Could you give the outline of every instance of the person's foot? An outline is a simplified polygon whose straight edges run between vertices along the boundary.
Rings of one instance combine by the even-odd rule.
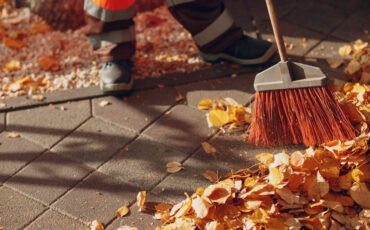
[[[133,87],[134,80],[131,75],[132,62],[127,60],[115,60],[104,63],[100,71],[100,87],[104,94],[115,95],[124,95],[130,93]]]
[[[245,65],[254,65],[252,66],[262,65],[269,61],[277,51],[276,45],[267,41],[253,38],[246,35],[243,35],[239,40],[229,47],[222,52],[213,54],[209,53],[201,52],[200,54],[202,58],[206,61],[210,62],[214,62],[222,60],[230,61],[238,64]]]

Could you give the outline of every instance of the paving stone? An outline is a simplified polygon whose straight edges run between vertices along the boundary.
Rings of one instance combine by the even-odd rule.
[[[7,113],[7,129],[18,132],[31,140],[45,147],[49,148],[90,116],[90,107],[89,102],[87,99],[86,101],[74,102],[50,106],[41,107],[25,110],[23,110]],[[59,109],[64,108],[65,110]]]
[[[172,88],[165,88],[163,89],[157,89],[137,92],[128,98],[123,99],[112,97],[101,98],[93,100],[93,112],[94,116],[122,127],[126,127],[139,132],[145,127],[158,117],[171,106],[176,103],[176,91]],[[102,101],[109,101],[111,105],[103,107],[98,105]]]
[[[100,171],[122,181],[138,186],[143,189],[148,190],[160,181],[167,175],[166,170],[166,165],[168,162],[175,161],[181,162],[188,156],[184,153],[176,150],[163,144],[146,137],[141,137],[128,146],[128,149],[122,151],[102,166],[99,170]]]
[[[5,113],[0,113],[0,132],[4,130],[5,128]]]
[[[235,99],[238,103],[245,104],[250,101],[250,97],[254,94],[254,90],[253,86],[254,78],[256,73],[247,73],[236,77],[219,79],[215,80],[196,83],[177,87],[177,91],[186,98],[188,105],[196,108],[198,104],[202,99],[209,98],[213,99],[229,97]]]
[[[71,218],[52,210],[48,210],[28,226],[24,229],[27,230],[33,230],[48,229],[69,230],[73,229],[74,230],[86,230],[88,227],[81,222],[74,220]]]
[[[269,18],[268,13],[265,1],[255,0],[248,0],[247,3],[251,14],[256,21],[261,21],[270,19]],[[297,6],[299,1],[283,0],[278,0],[274,1],[277,13],[279,17],[280,18],[281,18],[291,11]]]
[[[70,158],[94,168],[96,168],[118,151],[122,147],[135,137],[135,134],[131,131],[127,129],[123,129],[107,123],[99,119],[92,118],[55,146],[52,150],[54,152]]]
[[[176,105],[173,109],[163,116],[156,122],[146,130],[145,130],[143,134],[148,136],[159,142],[164,143],[169,146],[177,149],[183,152],[188,153],[194,151],[199,144],[209,136],[210,130],[207,125],[204,112],[189,107],[185,105]]]
[[[22,138],[6,138],[6,132],[5,132],[0,135],[0,163],[1,161],[0,168],[0,184],[4,182],[8,178],[11,176],[45,150],[41,147],[26,140]]]
[[[201,175],[207,170],[211,170],[217,172],[220,177],[224,176],[226,173],[237,170],[256,166],[257,162],[255,158],[256,155],[262,152],[267,152],[276,153],[281,152],[283,148],[256,148],[255,146],[248,145],[244,140],[243,136],[239,135],[235,136],[217,136],[209,143],[217,149],[217,154],[206,154],[203,149],[198,150],[196,153],[183,164],[185,169],[168,177],[151,191],[158,196],[177,202],[184,199],[184,192],[191,194],[199,187],[211,185],[211,183]],[[299,149],[303,149],[306,147],[300,146],[288,146],[283,149],[286,149],[287,153],[291,153]]]
[[[330,58],[333,59],[345,59],[345,57],[340,56],[338,52],[339,48],[349,43],[337,38],[331,37],[328,38],[321,42],[313,49],[306,55],[306,57],[311,58],[323,59],[325,60]]]
[[[370,28],[370,2],[369,5],[366,7],[357,12],[352,15],[337,29],[332,33],[332,35],[339,38],[349,42],[352,42],[358,39],[361,39],[365,41],[370,41],[370,34],[369,36]],[[367,31],[367,34],[364,32]]]
[[[297,8],[290,13],[284,18],[287,22],[323,33],[327,34],[331,31],[342,22],[345,18],[349,16],[350,11],[340,8],[334,7],[330,5],[326,4],[321,1],[317,0],[304,0],[306,1],[301,1]]]
[[[37,199],[47,204],[50,204],[76,184],[92,170],[78,163],[53,153],[46,153],[27,166],[8,181],[6,183],[7,185],[25,193],[36,199]]]
[[[352,1],[344,0],[325,0],[323,1],[329,4],[343,8],[353,10],[351,11],[358,9],[360,7],[366,6],[366,1],[368,0],[350,0]]]
[[[138,208],[135,204],[130,207],[130,213],[126,216],[121,218],[117,218],[113,223],[106,228],[108,230],[117,230],[120,226],[124,226],[127,225],[142,230],[146,230],[155,229],[155,227],[163,225],[159,220],[157,220],[153,219],[154,210],[154,206],[162,202],[166,203],[170,203],[169,202],[164,200],[164,199],[158,197],[153,194],[149,193],[150,194],[147,194],[146,204],[145,204],[147,208],[143,211],[145,212],[140,212],[139,213]]]
[[[12,190],[3,186],[4,187],[0,187],[0,226],[4,227],[4,229],[21,229],[28,223],[34,219],[44,211],[47,208],[41,204],[34,201]]]
[[[59,210],[68,213],[84,222],[90,222],[96,219],[100,220],[104,224],[106,224],[112,220],[115,216],[116,210],[123,205],[128,205],[136,200],[136,196],[140,189],[136,187],[120,182],[111,177],[99,172],[95,172],[89,176],[82,182],[57,201],[53,206]]]
[[[284,37],[284,41],[288,44],[294,46],[291,48],[287,48],[288,54],[292,56],[297,56],[299,57],[304,55],[309,50],[323,39],[324,35],[312,31],[299,26],[294,25],[285,21],[281,21],[281,30]],[[266,40],[274,41],[274,38],[272,30],[271,24],[268,20],[268,22],[256,24],[259,30],[262,38]]]

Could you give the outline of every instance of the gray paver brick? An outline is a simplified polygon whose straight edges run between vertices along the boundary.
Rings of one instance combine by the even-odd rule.
[[[370,41],[369,33],[370,29],[370,4],[369,2],[369,6],[366,7],[357,12],[352,15],[341,25],[331,34],[334,36],[344,40],[350,42],[354,41],[358,39],[362,39],[365,41]],[[366,35],[365,30],[369,31]]]
[[[7,129],[18,132],[31,140],[46,147],[50,147],[58,141],[69,132],[80,124],[90,116],[90,105],[88,100],[84,101],[61,104],[56,106],[48,106],[35,108],[26,110],[23,110],[7,113],[8,120]],[[59,110],[60,106],[64,106],[65,110]]]
[[[353,10],[357,9],[362,6],[365,6],[367,0],[350,0],[352,1],[344,0],[323,0],[329,4],[340,7],[347,9]]]
[[[0,113],[0,132],[4,130],[5,126],[5,113]]]
[[[348,44],[348,43],[337,38],[335,38],[331,36],[318,44],[318,45],[307,54],[306,57],[313,58],[323,59],[325,60],[329,58],[344,59],[344,57],[339,56],[338,49],[342,46]]]
[[[284,19],[288,22],[294,24],[326,34],[327,34],[331,31],[342,22],[345,18],[349,16],[350,11],[340,8],[334,7],[330,5],[326,4],[321,1],[313,0],[308,0],[304,1],[301,1],[297,8],[287,15]]]
[[[10,189],[3,186],[4,187],[0,187],[0,226],[4,227],[4,229],[20,229],[39,215],[47,208],[41,204],[34,201]]]
[[[6,182],[7,185],[25,193],[39,200],[48,204],[52,202],[68,190],[85,176],[92,170],[73,161],[53,153],[46,153],[40,157],[26,167]]]
[[[160,226],[163,224],[158,220],[153,219],[153,214],[154,206],[157,204],[162,202],[167,203],[166,201],[158,197],[153,194],[149,193],[148,195],[147,193],[146,205],[147,209],[143,212],[138,212],[138,208],[135,204],[130,207],[130,211],[128,215],[124,217],[120,218],[118,218],[110,225],[105,229],[110,230],[116,230],[121,226],[129,225],[128,226],[139,228],[137,229],[141,230],[148,230],[155,229],[156,226]]]
[[[204,112],[188,107],[184,105],[178,105],[173,108],[170,112],[162,117],[155,123],[142,133],[154,139],[167,145],[175,148],[186,153],[193,151],[204,139],[206,139],[210,132],[205,117]]]
[[[107,123],[99,119],[92,118],[55,146],[52,150],[54,152],[73,159],[76,161],[81,162],[91,167],[96,168],[109,158],[128,142],[134,138],[135,134],[131,131],[127,129],[123,129]]]
[[[187,156],[187,155],[170,147],[163,145],[163,144],[145,137],[141,137],[128,146],[128,150],[123,150],[118,154],[102,166],[99,170],[118,179],[138,186],[143,189],[148,189],[150,188],[161,180],[167,175],[166,170],[166,163],[173,161],[183,161]]]
[[[251,14],[255,20],[259,21],[268,19],[269,18],[265,1],[255,0],[249,0],[247,2],[250,9]],[[275,3],[276,10],[279,17],[282,17],[288,13],[292,10],[298,5],[299,1],[283,0],[276,0]]]
[[[236,77],[230,78],[226,78],[203,82],[196,83],[177,87],[177,91],[186,98],[188,105],[196,108],[198,104],[202,99],[209,98],[214,99],[221,98],[230,97],[237,101],[238,103],[245,104],[248,102],[252,94],[254,94],[254,90],[253,86],[254,78],[256,73],[248,73]]]
[[[100,220],[105,225],[115,217],[116,210],[120,207],[136,200],[137,193],[140,189],[116,180],[111,177],[99,172],[94,172],[76,187],[71,190],[54,204],[55,208],[68,213],[84,222],[90,222],[96,219]]]
[[[324,35],[309,30],[292,24],[281,20],[281,28],[285,43],[294,45],[292,49],[287,49],[288,54],[299,57],[303,56],[303,55],[320,41],[324,38]],[[267,40],[269,39],[273,41],[274,37],[272,31],[271,23],[268,21],[257,25],[261,34],[262,38]]]
[[[57,212],[52,210],[48,210],[28,226],[24,229],[29,230],[39,230],[43,229],[54,230],[58,229],[59,230],[86,230],[88,227],[82,223]]]
[[[115,124],[119,126],[129,128],[139,132],[159,116],[172,105],[176,103],[176,93],[174,89],[170,88],[166,88],[162,89],[148,90],[135,93],[128,98],[124,99],[109,97],[97,99],[93,100],[93,112],[94,116]],[[99,103],[104,100],[111,102],[111,105],[103,107],[99,106]]]
[[[198,150],[195,154],[184,163],[184,170],[169,176],[151,191],[160,197],[166,198],[172,201],[177,202],[184,199],[184,192],[191,194],[199,187],[206,186],[211,183],[201,175],[207,170],[217,171],[220,177],[231,171],[235,171],[239,169],[248,168],[256,164],[257,162],[255,158],[256,155],[262,152],[278,153],[283,149],[279,148],[259,148],[246,144],[242,136],[217,136],[209,142],[217,149],[217,153],[213,155],[205,153],[203,149]],[[298,149],[305,148],[302,146],[288,146],[284,148],[290,153]]]
[[[7,138],[5,133],[0,134],[0,177],[0,184],[4,182],[8,178],[37,156],[45,150],[41,147],[22,138]]]

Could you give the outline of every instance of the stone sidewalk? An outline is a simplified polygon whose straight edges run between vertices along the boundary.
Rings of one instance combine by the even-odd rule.
[[[121,225],[130,225],[142,229],[152,229],[161,223],[154,220],[151,215],[138,212],[135,204],[137,192],[144,190],[148,192],[148,202],[167,202],[174,203],[184,198],[184,192],[192,193],[197,187],[210,184],[201,174],[207,170],[218,171],[221,176],[225,173],[254,165],[256,154],[267,151],[275,153],[281,151],[281,148],[267,149],[256,148],[245,144],[242,135],[224,135],[213,133],[207,126],[204,112],[197,110],[196,105],[203,98],[230,97],[243,104],[248,103],[253,93],[254,72],[236,76],[162,88],[137,91],[127,98],[103,97],[79,100],[0,113],[0,225],[5,229],[87,229],[87,224],[96,219],[102,222],[107,229],[116,229]],[[369,29],[370,13],[368,1],[357,0],[351,1],[306,1],[280,0],[278,6],[287,43],[293,44],[293,49],[287,50],[293,59],[304,61],[320,66],[328,73],[332,81],[341,82],[341,69],[333,70],[328,67],[325,60],[336,56],[337,47],[358,38],[369,39],[363,29]],[[268,23],[263,1],[253,0],[250,4],[260,35],[265,38],[271,38],[271,30]],[[165,164],[172,161],[183,162],[184,170],[174,174],[167,174]],[[130,206],[130,216],[115,218],[115,210],[124,205]],[[217,151],[215,155],[206,154],[200,146],[204,140],[216,147]],[[9,132],[19,133],[20,137],[12,138],[8,137]],[[285,147],[289,153],[302,146]],[[98,104],[102,101],[109,101],[110,105],[103,107]]]

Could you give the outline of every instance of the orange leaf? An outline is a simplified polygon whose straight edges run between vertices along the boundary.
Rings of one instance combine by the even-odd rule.
[[[213,183],[217,183],[218,181],[218,174],[214,171],[210,170],[206,170],[202,175],[211,182]]]
[[[40,21],[42,22],[35,23],[31,25],[30,32],[31,33],[35,34],[36,33],[43,33],[47,32],[51,30],[49,25],[44,21]]]
[[[20,49],[25,47],[26,45],[25,41],[24,40],[14,39],[4,39],[4,44],[9,47],[15,49]]]
[[[47,71],[58,71],[60,68],[60,62],[59,58],[58,58],[54,56],[44,56],[39,58],[39,65],[42,70]]]
[[[124,207],[120,207],[116,212],[116,214],[119,218],[120,217],[126,216],[129,212],[129,210],[127,206],[122,206]]]
[[[208,154],[212,154],[217,152],[217,149],[213,146],[207,142],[202,142],[201,144],[204,151]]]
[[[225,204],[228,199],[231,195],[231,188],[223,184],[219,183],[218,184],[212,185],[206,188],[202,196],[203,197],[209,200],[210,202],[218,204]]]
[[[198,109],[203,110],[207,110],[211,108],[212,106],[212,100],[208,98],[206,99],[201,100],[198,104]]]

